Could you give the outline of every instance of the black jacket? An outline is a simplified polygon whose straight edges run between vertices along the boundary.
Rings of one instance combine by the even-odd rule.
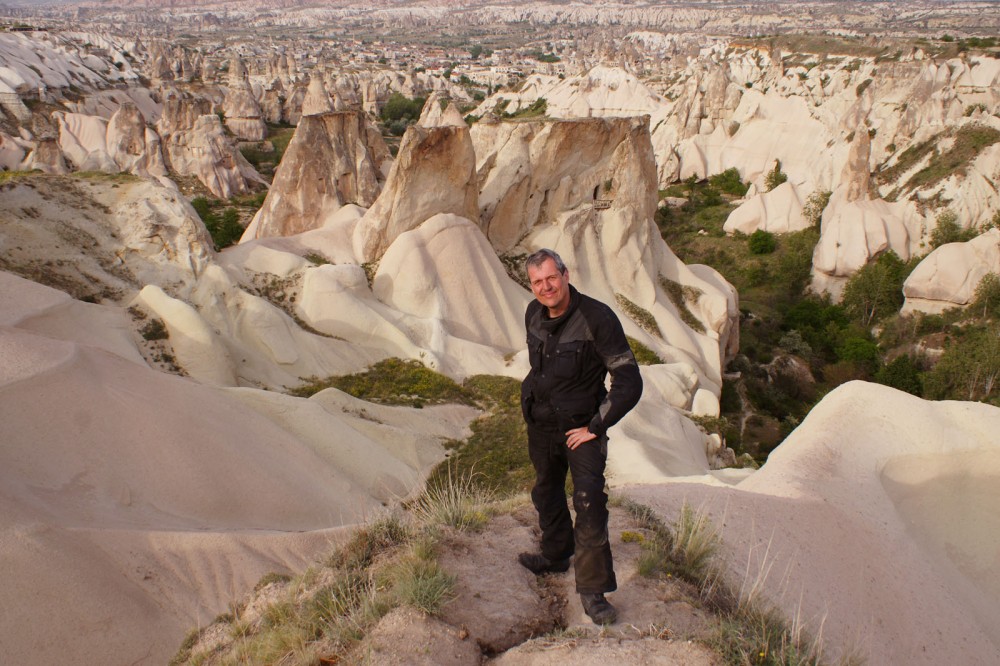
[[[591,433],[601,436],[637,404],[642,392],[642,381],[637,363],[631,351],[619,320],[608,306],[579,292],[570,285],[570,304],[566,312],[557,319],[549,319],[547,308],[536,300],[528,305],[525,316],[531,370],[522,382],[521,400],[524,417],[529,426],[552,432],[560,432],[586,425]],[[605,379],[609,371],[612,379],[610,393],[605,389]]]

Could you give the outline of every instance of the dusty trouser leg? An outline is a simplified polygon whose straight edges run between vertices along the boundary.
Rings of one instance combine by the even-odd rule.
[[[608,533],[607,495],[604,491],[605,480],[604,475],[607,452],[607,437],[602,437],[585,443],[567,453],[574,486],[573,501],[576,514],[575,537],[575,570],[577,593],[604,593],[613,591],[617,588]]]
[[[566,454],[565,436],[558,433],[547,433],[528,428],[529,455],[536,473],[536,481],[531,493],[533,503],[538,513],[540,527],[542,532],[541,545],[541,554],[551,561],[563,560],[574,554],[574,536],[572,520],[568,507],[565,489],[565,482],[568,466]]]

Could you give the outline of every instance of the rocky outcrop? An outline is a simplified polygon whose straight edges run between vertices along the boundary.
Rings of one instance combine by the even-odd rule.
[[[367,120],[362,113],[347,111],[303,116],[285,152],[263,205],[244,235],[244,240],[274,236],[286,236],[321,227],[330,215],[346,204],[354,204],[367,208],[373,204],[381,191],[379,157],[384,158],[387,152],[380,135],[374,137],[369,133]]]
[[[435,214],[453,214],[474,221],[479,218],[476,158],[468,126],[442,127],[426,128],[415,125],[408,129],[401,142],[400,148],[381,195],[358,224],[354,234],[354,251],[361,262],[378,259],[400,234],[415,228]]]
[[[1000,273],[1000,229],[993,229],[967,242],[945,244],[932,251],[909,275],[903,286],[903,292],[906,298],[903,308],[904,313],[916,311],[937,313],[949,308],[965,306],[971,303],[975,296],[975,290],[986,273]]]
[[[445,97],[437,92],[433,92],[426,100],[419,119],[418,124],[424,127],[432,127],[449,126],[460,127],[466,125],[465,121],[458,109]]]
[[[796,187],[786,181],[771,191],[760,194],[744,202],[729,215],[724,225],[724,230],[728,233],[738,232],[749,234],[757,230],[762,230],[772,233],[785,233],[802,230],[808,227],[810,223],[802,214],[803,202]]]
[[[301,111],[301,116],[319,115],[328,113],[334,110],[333,103],[324,85],[322,80],[319,76],[315,76],[310,80],[305,97],[302,102]]]
[[[259,103],[247,78],[246,69],[239,58],[232,58],[230,66],[230,73],[228,87],[226,93],[224,109],[226,127],[230,129],[238,138],[250,141],[259,141],[265,139],[267,135],[267,129]]]
[[[107,147],[111,157],[121,170],[130,172],[142,176],[151,176],[164,177],[167,173],[162,154],[159,135],[151,128],[147,126],[146,122],[138,107],[133,104],[123,104],[109,121],[107,131]]]
[[[235,147],[226,135],[218,116],[210,114],[198,117],[191,129],[172,133],[163,137],[163,147],[170,169],[181,175],[195,176],[216,196],[227,199],[233,196],[251,191],[252,183],[267,184]]]

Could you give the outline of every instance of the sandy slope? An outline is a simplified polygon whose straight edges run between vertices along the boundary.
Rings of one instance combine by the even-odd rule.
[[[387,503],[408,494],[443,455],[442,438],[462,436],[475,410],[454,406],[415,410],[364,405],[332,390],[308,400],[251,389],[219,389],[151,370],[140,357],[119,308],[81,303],[40,285],[0,272],[0,498],[0,586],[7,601],[0,612],[0,635],[5,663],[54,663],[70,658],[79,663],[164,663],[189,627],[207,622],[270,570],[301,569],[336,540],[339,526],[356,523]]]

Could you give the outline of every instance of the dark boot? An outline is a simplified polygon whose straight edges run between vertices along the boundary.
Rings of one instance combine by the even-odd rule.
[[[592,619],[595,624],[605,625],[614,623],[617,619],[617,611],[613,605],[605,599],[604,594],[599,593],[593,594],[583,592],[580,596],[583,607],[587,615]]]
[[[540,553],[522,553],[518,555],[518,562],[526,568],[536,574],[565,572],[569,569],[570,563],[569,558],[554,561],[550,560]]]

